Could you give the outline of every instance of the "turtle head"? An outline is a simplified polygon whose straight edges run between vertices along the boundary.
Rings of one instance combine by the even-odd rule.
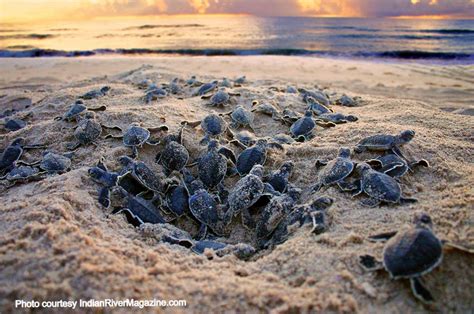
[[[289,173],[293,170],[294,166],[294,165],[293,161],[289,160],[290,161],[285,161],[282,165],[280,169],[284,172]]]
[[[328,197],[319,197],[310,204],[311,208],[317,210],[325,210],[330,207],[333,203],[333,199],[332,199]]]
[[[406,143],[410,141],[414,138],[415,134],[415,131],[411,130],[406,130],[402,132],[401,132],[399,136],[399,141],[402,143]]]
[[[84,104],[83,100],[76,100],[74,104],[79,105],[80,105]]]
[[[357,117],[353,115],[347,115],[346,118],[347,121],[352,122],[358,121],[358,117]]]
[[[370,165],[366,163],[361,163],[357,165],[356,170],[358,173],[362,174],[367,171],[371,169]]]
[[[350,149],[346,147],[341,147],[339,150],[339,157],[348,158],[350,157],[350,153],[351,153]]]
[[[214,139],[213,139],[209,141],[208,146],[208,150],[217,149],[218,145],[218,141]]]
[[[88,172],[89,176],[95,181],[99,181],[102,177],[104,172],[101,168],[97,167],[93,167],[88,170]]]
[[[99,90],[103,93],[107,93],[111,88],[110,86],[105,86],[103,87]]]
[[[25,143],[25,139],[23,137],[19,137],[19,138],[14,139],[11,144],[11,146],[23,146]]]
[[[126,155],[119,157],[118,159],[119,163],[123,166],[127,166],[131,164],[132,162],[133,164],[133,159],[128,156],[124,156]]]
[[[419,228],[432,229],[433,225],[431,217],[426,213],[421,211],[416,213],[415,214],[414,219],[414,223],[418,229]]]
[[[304,116],[307,117],[311,118],[313,114],[312,110],[306,110]]]
[[[259,164],[255,164],[257,165],[254,165],[249,173],[249,174],[254,175],[261,178],[263,177],[263,166]]]

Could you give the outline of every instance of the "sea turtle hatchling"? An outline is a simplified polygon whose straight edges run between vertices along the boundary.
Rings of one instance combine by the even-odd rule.
[[[247,80],[245,75],[240,77],[239,77],[234,80],[234,82],[237,86],[246,83]]]
[[[361,174],[361,178],[359,182],[359,187],[354,194],[354,196],[364,192],[370,198],[361,202],[361,203],[366,206],[374,207],[383,202],[386,203],[412,203],[418,200],[411,198],[406,198],[401,196],[401,189],[399,183],[393,178],[386,174],[374,170],[366,163],[357,164],[356,171]]]
[[[178,217],[185,215],[190,213],[189,206],[189,192],[184,184],[176,184],[174,185],[170,185],[167,190],[165,194],[164,203],[164,207]]]
[[[27,123],[23,120],[18,118],[13,118],[5,121],[4,128],[9,131],[12,132],[19,130],[25,127],[26,127]]]
[[[203,156],[199,157],[198,164],[198,174],[199,178],[204,184],[207,188],[212,189],[216,187],[223,181],[227,172],[227,159],[219,152],[218,147],[218,142],[215,140],[211,140],[208,145],[207,152]]]
[[[46,172],[41,172],[37,167],[28,166],[20,165],[22,166],[15,167],[5,176],[0,178],[0,180],[4,180],[8,181],[7,189],[18,183],[25,183],[31,181],[42,180],[45,176]]]
[[[391,151],[396,154],[405,159],[399,148],[400,146],[405,144],[409,142],[413,139],[415,135],[415,131],[411,130],[406,130],[397,135],[377,134],[366,138],[361,140],[354,149],[354,152],[361,153],[368,150],[371,151]]]
[[[215,94],[211,95],[205,95],[201,96],[201,99],[209,99],[211,103],[207,103],[208,106],[216,107],[220,106],[224,107],[229,105],[233,103],[233,98],[232,100],[231,96],[240,96],[240,94],[238,93],[230,93],[225,90],[225,88],[220,88]]]
[[[263,103],[257,102],[259,101],[255,101],[253,102],[252,103],[252,108],[251,112],[257,113],[261,113],[272,117],[272,119],[277,120],[281,120],[280,113],[275,106],[267,102]]]
[[[141,185],[151,191],[159,193],[163,191],[165,182],[148,166],[142,161],[137,161],[133,159],[128,156],[122,156],[118,158],[120,163],[123,167],[119,174],[124,175],[128,172],[130,172],[134,179],[138,181]]]
[[[410,227],[393,232],[386,232],[382,234],[371,236],[369,239],[373,241],[384,241],[388,240],[383,249],[383,261],[377,261],[375,257],[370,255],[360,255],[359,260],[360,264],[365,270],[372,271],[383,269],[388,272],[392,279],[409,279],[411,284],[411,288],[415,297],[425,303],[431,303],[435,300],[431,293],[424,285],[420,278],[434,269],[441,263],[443,256],[443,244],[472,254],[474,251],[459,246],[439,239],[432,230],[433,225],[431,218],[428,214],[418,211],[415,215],[414,224]]]
[[[225,115],[230,115],[232,121],[230,125],[232,128],[247,127],[253,130],[251,124],[253,123],[254,119],[254,114],[250,111],[246,109],[243,106],[239,105],[230,112]]]
[[[202,96],[212,91],[217,88],[218,84],[218,81],[216,80],[211,82],[201,85],[193,94],[195,96]]]
[[[201,227],[199,233],[198,238],[204,238],[207,232],[207,228],[210,228],[214,233],[218,235],[222,235],[222,227],[223,227],[220,213],[222,209],[216,200],[215,196],[211,194],[204,189],[197,189],[189,198],[189,208],[193,216],[201,223]]]
[[[320,120],[327,122],[331,122],[335,124],[339,124],[358,121],[357,117],[353,115],[345,115],[341,113],[324,113],[319,115],[318,115],[317,119]]]
[[[92,90],[86,93],[79,97],[80,98],[88,100],[88,99],[92,99],[102,97],[106,95],[110,90],[111,89],[109,86],[105,86],[99,89],[93,90]]]
[[[425,159],[421,159],[416,161],[408,162],[402,158],[395,154],[391,153],[378,157],[375,159],[365,161],[373,167],[377,167],[376,170],[383,173],[395,178],[400,178],[410,170],[420,166],[429,167],[429,163]]]
[[[291,125],[290,130],[291,135],[298,141],[302,142],[310,140],[314,136],[312,132],[316,125],[312,117],[314,113],[310,110],[306,110],[304,117],[299,119]]]
[[[245,149],[253,145],[257,142],[257,137],[252,133],[247,130],[243,130],[236,133],[234,133],[231,131],[229,131],[231,138],[233,138],[230,142],[230,143],[234,143],[241,147]]]
[[[333,199],[324,196],[318,198],[307,204],[295,206],[291,212],[284,217],[275,229],[268,241],[261,241],[262,247],[271,247],[283,243],[302,226],[309,224],[311,225],[311,233],[318,234],[324,232],[328,228],[326,216],[327,215],[327,211],[333,203]]]
[[[61,116],[55,117],[54,120],[58,121],[62,120],[70,122],[76,120],[78,120],[78,117],[83,113],[87,111],[104,111],[107,109],[106,106],[102,106],[91,108],[93,107],[87,107],[85,106],[83,101],[81,100],[77,100],[69,107],[68,111],[67,111]]]
[[[69,143],[65,146],[70,150],[74,150],[80,146],[85,145],[94,144],[97,139],[98,139],[102,133],[102,125],[97,121],[92,113],[88,113],[85,117],[80,119],[74,131],[75,142]]]
[[[203,120],[192,122],[184,121],[180,123],[183,125],[187,125],[193,127],[200,125],[205,134],[204,138],[200,142],[201,145],[207,145],[210,139],[218,138],[221,135],[227,130],[227,124],[223,118],[219,115],[215,113],[208,114]]]
[[[350,159],[350,149],[345,147],[340,148],[337,157],[328,162],[320,161],[319,159],[316,163],[316,166],[325,165],[319,174],[318,182],[314,185],[313,191],[318,191],[324,186],[329,186],[334,184],[338,184],[341,189],[346,190],[345,185],[349,184],[344,181],[353,171],[355,167],[355,163]]]
[[[349,107],[354,107],[358,105],[358,102],[353,98],[349,96],[344,94],[338,99],[337,99],[335,103],[338,105]]]
[[[168,94],[166,90],[165,89],[154,84],[151,84],[145,92],[145,96],[143,96],[143,100],[144,100],[146,104],[148,104],[154,100],[165,98]]]
[[[44,148],[44,145],[37,144],[31,145],[27,145],[24,138],[16,138],[6,147],[0,155],[0,174],[4,174],[14,168],[21,157],[25,149],[31,149]]]
[[[330,113],[334,112],[333,111],[333,110],[322,104],[311,96],[310,96],[306,98],[306,102],[308,105],[308,109],[306,110],[310,110],[313,111],[314,114],[319,116],[320,115]]]
[[[184,126],[182,126],[179,131],[177,135],[169,135],[165,137],[164,141],[165,145],[162,151],[156,155],[156,162],[162,165],[164,169],[166,176],[170,174],[174,171],[181,171],[186,165],[189,159],[189,153],[185,146],[182,143],[182,135],[184,130]]]
[[[327,96],[323,92],[317,91],[311,91],[304,89],[299,89],[300,92],[303,98],[303,101],[307,103],[309,102],[311,98],[316,101],[325,106],[326,106],[330,105],[330,101]]]
[[[285,161],[281,166],[279,170],[271,172],[269,175],[265,176],[265,182],[267,182],[273,187],[275,191],[282,193],[286,192],[288,185],[288,181],[292,171],[294,167],[294,165],[293,161]]]
[[[39,165],[41,169],[51,174],[52,173],[60,174],[69,171],[71,166],[71,161],[72,153],[60,154],[55,153],[51,152],[45,152]]]
[[[271,142],[265,139],[258,139],[256,143],[252,146],[245,149],[241,152],[237,158],[236,166],[238,173],[242,176],[248,174],[253,167],[258,164],[263,166],[266,160],[267,152],[267,148],[277,148],[284,151],[284,147],[279,144]]]

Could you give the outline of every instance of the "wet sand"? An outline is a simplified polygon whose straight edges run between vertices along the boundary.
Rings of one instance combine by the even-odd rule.
[[[291,159],[297,164],[290,181],[303,188],[316,181],[318,171],[314,166],[315,160],[333,157],[341,146],[353,147],[363,137],[382,132],[396,134],[405,129],[417,131],[414,140],[402,148],[409,159],[426,158],[432,166],[408,174],[401,179],[402,193],[419,199],[417,204],[365,208],[356,200],[332,187],[319,193],[335,199],[329,211],[330,230],[316,237],[303,227],[286,242],[271,251],[265,251],[246,262],[230,256],[209,260],[182,247],[159,243],[153,235],[133,227],[120,215],[109,215],[97,202],[98,185],[89,178],[86,170],[103,155],[109,168],[118,168],[117,157],[129,152],[118,140],[100,140],[97,147],[92,145],[79,148],[74,155],[72,171],[37,182],[15,186],[1,192],[0,229],[0,308],[6,312],[13,310],[15,298],[32,300],[128,298],[186,299],[187,309],[196,312],[218,311],[337,312],[389,313],[434,311],[466,313],[474,310],[474,273],[472,256],[453,250],[446,250],[443,263],[423,279],[438,301],[431,305],[423,305],[412,296],[408,281],[392,281],[385,272],[365,273],[357,263],[359,253],[369,253],[381,258],[383,244],[367,242],[366,237],[377,232],[395,230],[410,223],[416,210],[425,210],[433,218],[438,236],[474,248],[473,214],[474,196],[474,133],[473,129],[474,67],[387,63],[295,57],[209,57],[0,59],[3,75],[0,79],[1,111],[14,106],[20,114],[32,113],[27,119],[28,127],[15,132],[0,132],[2,149],[14,138],[22,136],[35,143],[48,143],[51,150],[66,152],[65,143],[74,140],[69,123],[53,121],[54,117],[63,113],[76,98],[89,90],[108,85],[112,88],[107,96],[85,102],[89,106],[107,105],[107,110],[96,114],[100,121],[125,127],[134,121],[149,126],[165,123],[175,132],[182,120],[199,120],[212,111],[226,112],[230,109],[209,108],[200,97],[181,99],[170,96],[147,105],[142,102],[143,91],[132,84],[146,77],[157,83],[169,83],[175,76],[186,80],[193,74],[203,81],[247,75],[247,82],[234,90],[241,92],[238,103],[250,108],[252,100],[273,100],[282,108],[289,108],[302,112],[305,106],[298,95],[277,91],[273,87],[285,89],[289,85],[310,89],[318,86],[334,93],[362,97],[358,107],[331,106],[335,111],[358,116],[358,121],[327,129],[317,128],[314,139],[301,145],[285,145],[285,151],[270,150],[265,166],[266,171],[276,169],[286,160]],[[270,136],[288,130],[265,115],[257,114],[253,126],[257,136]],[[203,150],[199,145],[202,130],[186,130],[184,143],[193,157]],[[153,161],[158,148],[149,146],[140,150],[140,159],[160,169]],[[32,162],[42,156],[39,150],[25,152],[24,159]],[[365,153],[355,156],[358,161],[377,155]],[[167,310],[184,311],[181,307]],[[240,239],[236,230],[234,241]],[[149,311],[164,311],[158,307]]]

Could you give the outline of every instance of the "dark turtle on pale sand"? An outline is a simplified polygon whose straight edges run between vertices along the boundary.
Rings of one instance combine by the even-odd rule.
[[[274,191],[272,187],[268,184],[263,183],[263,166],[258,164],[253,166],[250,172],[236,183],[228,198],[228,215],[232,217],[235,216],[241,212],[246,210],[256,203],[265,192],[266,195],[270,191]]]
[[[411,198],[406,198],[401,196],[401,189],[399,183],[393,178],[386,174],[373,170],[367,163],[357,164],[356,171],[361,174],[360,185],[354,195],[357,195],[363,192],[370,197],[362,202],[363,205],[373,207],[378,205],[383,202],[386,203],[412,203],[418,200]]]
[[[163,166],[166,175],[170,174],[174,171],[181,171],[186,165],[189,159],[189,153],[187,149],[182,144],[182,136],[184,127],[183,125],[177,135],[169,135],[164,139],[165,145],[164,149],[156,155],[156,161]]]
[[[86,99],[92,99],[104,96],[109,92],[111,88],[109,86],[105,86],[101,88],[96,90],[92,90],[79,97],[79,98]]]
[[[269,147],[274,147],[283,150],[285,149],[279,144],[275,143],[270,143],[265,139],[259,139],[254,146],[247,148],[240,153],[237,159],[236,167],[239,174],[242,175],[249,173],[253,166],[257,164],[263,165],[266,161],[267,149]]]
[[[143,99],[147,105],[148,104],[152,101],[155,100],[162,98],[165,98],[168,94],[166,90],[154,84],[151,84],[147,89],[143,98]]]
[[[230,132],[232,136],[233,140],[229,141],[232,143],[236,143],[244,149],[255,144],[257,140],[256,136],[252,133],[246,130],[242,130],[234,134],[231,130]]]
[[[312,98],[314,102],[315,101],[316,101],[325,106],[331,105],[330,104],[330,102],[328,98],[323,92],[317,91],[309,91],[304,89],[300,89],[299,91],[303,97],[303,101],[307,103],[311,100],[308,98]]]
[[[377,167],[376,169],[380,172],[384,173],[392,177],[397,178],[402,177],[407,172],[411,169],[421,166],[425,167],[429,167],[429,163],[424,159],[419,160],[411,162],[408,162],[402,158],[395,154],[390,153],[383,156],[381,156],[375,159],[365,161],[373,167]]]
[[[85,106],[83,101],[82,100],[78,100],[73,104],[72,104],[67,112],[62,116],[61,116],[54,118],[57,121],[62,120],[70,122],[78,119],[82,113],[86,112],[87,110],[92,111],[104,111],[106,110],[106,106],[101,106],[94,108],[89,108]]]
[[[406,130],[397,135],[378,134],[366,138],[360,141],[354,149],[355,153],[361,153],[368,150],[371,151],[392,151],[396,154],[403,158],[404,158],[399,148],[400,146],[405,144],[409,142],[413,139],[415,135],[415,131],[411,130]]]
[[[31,181],[40,180],[45,177],[46,172],[40,172],[39,169],[31,166],[22,166],[24,165],[13,168],[6,176],[0,178],[0,180],[5,180],[9,182],[7,188],[11,187],[18,183],[25,183]]]
[[[307,97],[306,101],[308,105],[308,110],[309,110],[313,111],[314,114],[319,116],[320,115],[330,113],[332,113],[332,109],[329,108],[322,104],[318,101],[314,99],[315,98],[308,96],[310,97]]]
[[[349,184],[343,181],[352,173],[355,167],[355,163],[350,159],[350,149],[343,147],[339,149],[338,157],[328,162],[317,160],[316,166],[325,165],[319,174],[318,184],[317,182],[312,191],[317,191],[324,186],[328,186],[333,184],[337,184],[344,190],[346,189],[344,185]]]
[[[23,154],[24,149],[29,149],[44,148],[44,145],[25,145],[25,138],[16,138],[4,149],[0,156],[0,174],[4,174],[14,168],[17,162]]]
[[[88,145],[93,143],[99,138],[102,133],[102,125],[95,119],[93,114],[89,113],[85,118],[79,120],[74,132],[74,136],[77,142],[73,143],[68,143],[66,147],[70,150],[73,150],[77,148],[82,145]]]
[[[136,161],[128,156],[119,156],[119,161],[123,168],[120,174],[125,174],[126,172],[130,172],[134,179],[138,181],[141,185],[151,191],[156,192],[161,192],[163,189],[163,185],[164,183],[160,177],[149,167],[145,163],[141,161]]]
[[[272,117],[275,121],[280,119],[280,113],[275,106],[269,103],[261,103],[258,101],[253,101],[252,104],[252,108],[251,112],[257,113],[261,113]]]
[[[218,235],[222,235],[221,230],[221,218],[219,215],[220,207],[214,195],[211,194],[204,189],[197,189],[189,198],[189,208],[193,216],[201,223],[201,227],[199,233],[198,238],[204,238],[207,232],[208,226],[212,231]]]
[[[19,130],[25,127],[26,127],[27,123],[24,121],[18,118],[13,118],[7,120],[4,125],[4,128],[9,131],[12,132]]]
[[[233,128],[246,127],[252,129],[251,123],[252,124],[254,120],[254,114],[250,111],[246,109],[242,106],[238,105],[234,110],[226,114],[231,116],[232,123],[229,125]]]
[[[194,252],[198,254],[204,254],[206,250],[210,250],[214,251],[217,256],[220,257],[230,254],[234,254],[238,259],[246,260],[255,254],[256,250],[251,246],[247,244],[243,243],[233,244],[228,244],[220,242],[208,240],[200,240],[202,241],[197,241],[191,249]]]
[[[283,218],[278,224],[268,241],[262,241],[261,240],[263,247],[271,247],[285,242],[296,230],[305,225],[312,225],[311,232],[315,234],[319,234],[323,232],[328,228],[327,224],[326,213],[333,203],[333,199],[326,197],[319,197],[310,203],[294,207],[292,211]]]
[[[62,155],[50,152],[46,152],[43,156],[39,166],[43,170],[49,173],[58,173],[58,174],[66,172],[70,170],[71,164],[71,160],[72,154],[70,153]]]
[[[288,181],[292,171],[294,167],[294,163],[291,161],[285,161],[281,166],[279,170],[271,172],[270,174],[265,177],[265,181],[269,183],[274,189],[276,191],[282,193],[286,192],[288,185]]]
[[[350,122],[354,122],[358,120],[357,116],[351,115],[345,115],[341,113],[326,113],[318,115],[317,119],[320,120],[327,122],[331,122],[336,124],[340,124]]]
[[[244,84],[246,81],[246,76],[245,75],[238,78],[237,77],[234,81],[235,84],[240,85]]]
[[[192,122],[184,121],[180,123],[183,125],[188,125],[192,127],[199,125],[201,125],[202,130],[205,132],[205,136],[200,142],[201,145],[207,145],[210,139],[219,137],[222,134],[227,130],[227,124],[223,118],[217,114],[213,113],[208,115],[201,121]]]
[[[273,136],[272,139],[275,143],[282,144],[286,144],[290,145],[296,142],[295,141],[291,136],[290,136],[286,134],[280,133]]]
[[[313,136],[312,132],[316,125],[312,117],[313,113],[310,109],[305,112],[305,116],[299,119],[291,125],[290,130],[291,135],[296,139],[299,141],[305,141],[310,140]]]
[[[164,204],[165,208],[174,214],[178,217],[180,217],[190,212],[189,207],[189,191],[185,186],[180,184],[181,185],[173,185],[169,186],[167,190],[165,195]]]
[[[344,94],[336,101],[336,104],[339,105],[349,107],[354,107],[358,105],[358,102],[353,98]]]
[[[231,96],[240,96],[240,94],[236,93],[229,93],[225,91],[225,88],[221,88],[213,95],[205,95],[200,98],[205,99],[210,99],[210,103],[206,104],[213,107],[222,106],[227,106],[231,104],[233,102]]]
[[[383,252],[383,261],[377,261],[372,255],[363,255],[359,257],[359,261],[362,267],[369,271],[373,271],[383,269],[387,271],[392,279],[409,279],[414,296],[425,303],[430,303],[436,301],[431,293],[424,285],[420,279],[424,275],[430,272],[441,263],[443,256],[443,244],[472,254],[474,251],[462,247],[439,239],[432,231],[433,224],[429,215],[422,212],[415,213],[414,225],[408,228],[393,232],[387,232],[377,235],[371,236],[369,239],[373,241],[388,241],[385,245]]]
[[[206,153],[199,158],[198,165],[198,174],[199,178],[204,184],[207,188],[212,189],[219,185],[223,180],[227,172],[227,159],[219,152],[218,147],[218,142],[215,140],[211,140],[208,145],[208,149]]]
[[[195,91],[194,96],[201,96],[210,92],[217,88],[218,84],[218,80],[209,83],[206,83],[202,85]]]
[[[265,207],[263,211],[261,216],[256,225],[256,235],[259,240],[265,239],[276,229],[279,224],[292,210],[296,203],[294,198],[289,195],[285,194],[280,195],[272,197],[269,202]]]
[[[97,165],[88,169],[88,173],[92,180],[102,185],[99,191],[99,203],[107,209],[110,205],[110,189],[115,186],[117,186],[121,178],[125,176],[126,174],[121,175],[115,172],[110,172],[105,165],[102,158],[97,164]]]

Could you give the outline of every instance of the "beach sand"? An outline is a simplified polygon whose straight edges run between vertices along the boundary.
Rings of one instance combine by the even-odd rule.
[[[85,102],[89,106],[107,105],[107,111],[96,113],[99,121],[124,127],[133,122],[149,126],[165,123],[175,132],[182,120],[199,120],[212,111],[225,112],[230,109],[209,108],[200,97],[181,99],[171,96],[146,105],[140,99],[144,94],[131,83],[147,78],[157,83],[169,83],[174,76],[186,79],[193,75],[204,81],[246,75],[248,82],[234,89],[242,93],[237,102],[249,108],[253,100],[273,100],[282,108],[288,107],[301,112],[306,108],[298,95],[277,91],[271,87],[285,88],[289,85],[306,88],[324,87],[330,92],[362,97],[358,107],[332,106],[335,111],[358,116],[359,121],[325,129],[317,127],[315,139],[303,144],[285,146],[285,151],[270,150],[265,166],[266,171],[278,168],[284,160],[292,159],[296,165],[291,181],[298,187],[307,187],[317,179],[316,159],[332,158],[341,146],[353,147],[361,138],[381,132],[395,134],[408,128],[417,131],[414,140],[403,147],[403,152],[412,159],[426,158],[432,166],[406,175],[400,180],[404,195],[419,198],[417,204],[363,208],[358,201],[332,187],[320,193],[335,199],[329,211],[330,230],[316,237],[303,227],[286,242],[272,250],[261,252],[247,263],[230,256],[209,260],[182,247],[159,243],[154,234],[132,227],[122,215],[111,215],[96,202],[98,185],[89,178],[87,171],[103,155],[109,168],[118,168],[117,157],[130,152],[117,140],[100,140],[97,147],[92,145],[79,148],[73,157],[72,170],[64,174],[2,190],[0,212],[0,312],[13,311],[15,299],[35,300],[82,299],[185,299],[187,308],[153,308],[146,311],[241,312],[340,312],[389,313],[434,311],[466,313],[474,309],[474,272],[472,255],[455,250],[446,250],[443,263],[423,279],[437,300],[433,305],[424,305],[413,298],[408,281],[392,281],[386,272],[365,273],[358,264],[358,255],[366,253],[381,257],[383,243],[369,243],[366,236],[383,231],[396,230],[412,221],[414,211],[423,210],[432,216],[438,236],[474,249],[474,164],[474,67],[323,59],[306,57],[252,56],[247,57],[176,57],[0,59],[0,111],[14,107],[20,116],[30,112],[26,128],[13,132],[0,131],[1,147],[22,135],[31,143],[47,143],[52,151],[65,152],[65,143],[74,140],[70,123],[54,121],[54,117],[62,114],[75,99],[89,90],[108,85],[112,88],[107,96]],[[288,130],[268,116],[257,114],[253,126],[257,136],[270,136]],[[186,130],[184,143],[193,157],[204,149],[198,145],[203,132],[198,128]],[[140,150],[140,158],[159,170],[153,160],[159,148],[149,146]],[[25,152],[23,160],[33,161],[41,157],[40,149]],[[375,156],[372,152],[354,156],[359,161]],[[233,235],[233,242],[242,237],[237,230]],[[127,308],[113,309],[129,313]],[[225,183],[230,187],[235,178]]]

